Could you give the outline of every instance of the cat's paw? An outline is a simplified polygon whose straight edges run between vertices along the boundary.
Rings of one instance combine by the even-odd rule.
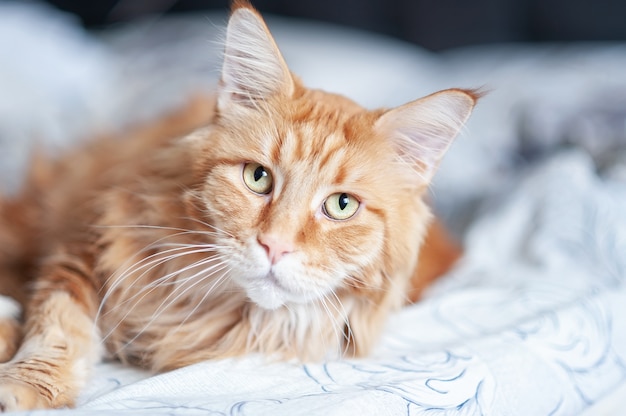
[[[14,411],[38,409],[50,408],[51,406],[49,400],[42,395],[40,393],[36,388],[26,383],[11,381],[0,382],[0,412],[10,412]]]

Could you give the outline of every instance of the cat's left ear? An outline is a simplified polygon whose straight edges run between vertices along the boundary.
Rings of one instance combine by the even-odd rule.
[[[375,128],[378,132],[390,138],[397,150],[400,160],[411,165],[419,174],[425,183],[430,182],[443,156],[468,119],[475,104],[480,94],[474,91],[454,89],[439,92],[387,111],[376,121]]]
[[[246,2],[239,1],[235,3],[234,9],[228,22],[221,79],[218,89],[218,107],[222,110],[233,104],[246,107],[255,108],[257,103],[279,94],[288,96],[292,95],[294,88],[294,82],[289,70],[261,15]]]

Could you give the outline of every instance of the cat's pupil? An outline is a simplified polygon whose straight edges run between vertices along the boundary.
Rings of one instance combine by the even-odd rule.
[[[257,182],[264,177],[268,176],[267,175],[267,173],[264,167],[263,166],[259,166],[255,169],[254,174],[254,180]]]
[[[338,204],[340,209],[343,210],[348,206],[349,202],[349,197],[346,193],[342,193],[338,199]]]

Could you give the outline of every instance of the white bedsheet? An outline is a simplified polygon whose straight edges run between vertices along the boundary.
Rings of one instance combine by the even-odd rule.
[[[438,210],[463,237],[467,254],[455,270],[432,287],[425,300],[393,316],[375,353],[367,359],[308,364],[269,363],[256,356],[202,363],[157,376],[113,363],[100,364],[75,408],[41,413],[68,415],[126,413],[132,414],[303,415],[570,415],[581,413],[626,382],[626,102],[626,45],[514,46],[458,50],[436,56],[400,42],[339,28],[274,19],[269,21],[289,63],[307,84],[345,93],[368,106],[395,105],[447,86],[486,87],[493,91],[480,103],[466,132],[446,160],[433,188]],[[91,131],[122,126],[181,103],[192,92],[210,88],[217,75],[217,47],[210,42],[222,17],[191,17],[134,26],[96,37],[82,32],[74,23],[44,9],[0,3],[0,105],[0,174],[7,188],[18,184],[26,153],[33,140],[45,137],[47,146],[61,149]],[[51,27],[43,44],[37,39],[43,27]]]

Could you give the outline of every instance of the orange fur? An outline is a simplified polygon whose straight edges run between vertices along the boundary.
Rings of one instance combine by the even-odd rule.
[[[453,237],[449,235],[441,221],[436,219],[429,224],[425,239],[420,249],[418,259],[418,265],[410,282],[408,293],[409,302],[416,302],[421,296],[424,290],[435,280],[450,270],[456,263],[462,255],[463,251],[459,243]]]
[[[242,0],[236,4],[228,27],[222,76],[215,98],[195,100],[187,110],[123,138],[107,137],[90,142],[53,161],[39,156],[21,192],[0,204],[0,283],[3,291],[25,304],[24,339],[14,357],[0,366],[0,408],[7,410],[71,405],[102,345],[116,358],[156,370],[170,369],[207,359],[259,352],[275,358],[319,359],[349,355],[362,356],[371,350],[389,313],[404,303],[417,266],[418,252],[432,215],[422,197],[441,158],[469,115],[478,95],[469,90],[446,90],[394,109],[369,111],[341,96],[306,88],[289,71],[259,14]],[[189,127],[205,126],[185,136]],[[251,165],[254,173],[244,174]]]
[[[0,322],[0,362],[5,362],[12,358],[16,351],[21,340],[20,324],[15,320],[11,319],[2,319]]]

